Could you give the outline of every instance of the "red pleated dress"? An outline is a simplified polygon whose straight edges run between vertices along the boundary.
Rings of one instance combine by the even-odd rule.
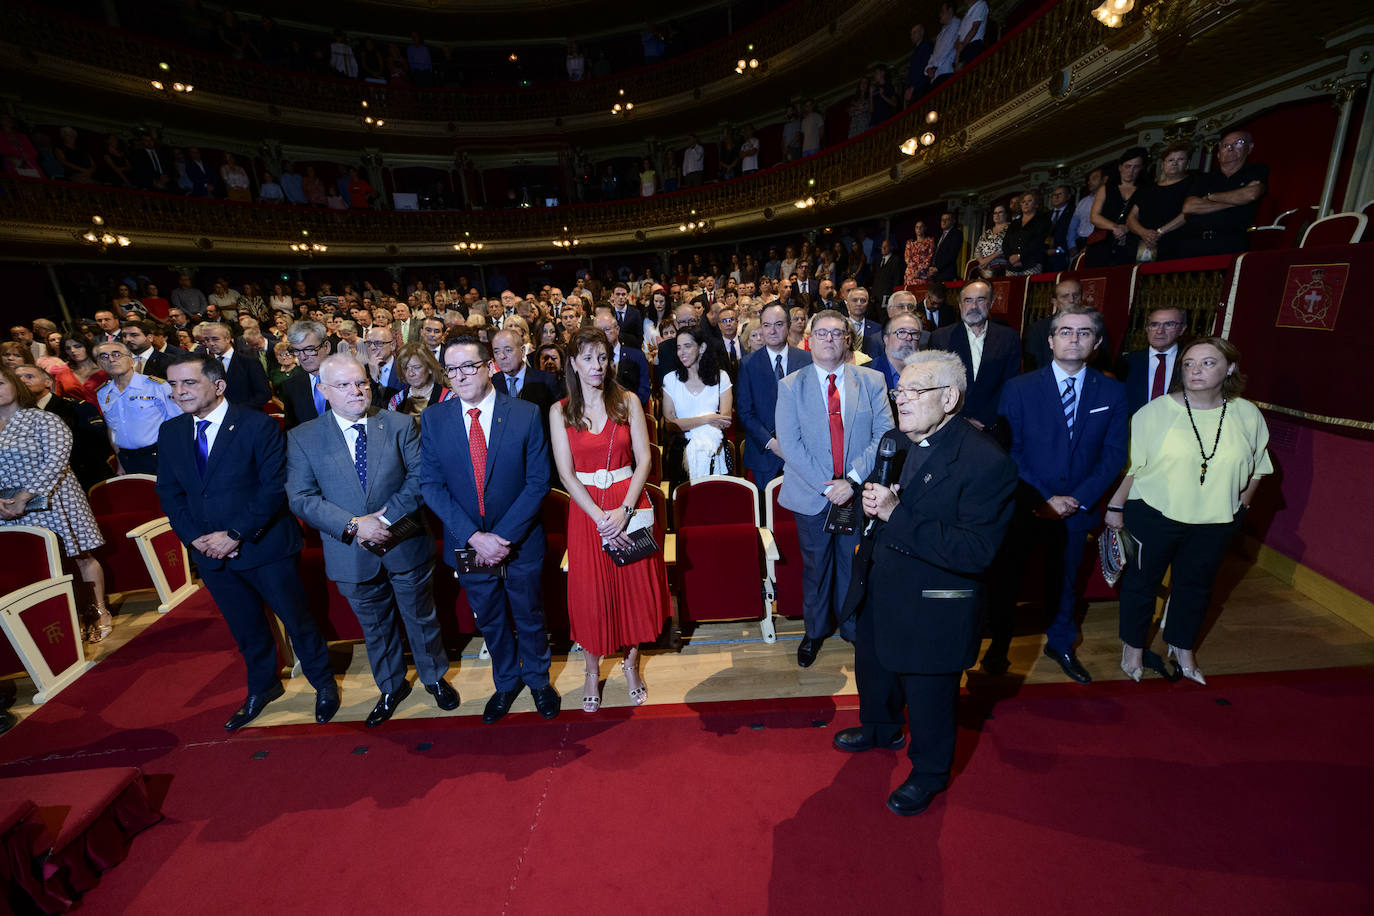
[[[599,656],[612,654],[625,647],[656,640],[670,611],[667,577],[662,552],[662,519],[655,526],[660,553],[619,568],[602,548],[601,538],[592,519],[574,503],[570,507],[567,538],[568,560],[568,607],[572,636],[585,650]],[[588,474],[608,468],[613,471],[631,465],[633,452],[629,427],[609,420],[599,433],[569,427],[567,431],[575,471]],[[622,505],[631,482],[630,477],[613,483],[606,490],[587,484],[587,491],[598,506],[611,509]],[[637,509],[651,508],[648,495],[641,492]]]

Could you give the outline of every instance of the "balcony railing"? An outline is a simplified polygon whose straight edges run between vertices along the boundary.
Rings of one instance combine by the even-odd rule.
[[[961,154],[959,130],[1040,84],[1099,44],[1102,29],[1075,3],[1052,3],[1003,38],[990,52],[911,109],[853,139],[814,156],[723,183],[648,198],[552,208],[448,212],[340,211],[215,201],[25,179],[0,179],[0,221],[85,226],[97,212],[129,233],[146,232],[194,237],[266,239],[299,237],[303,230],[330,242],[391,245],[428,244],[460,238],[465,231],[489,241],[546,244],[569,227],[574,235],[622,234],[635,229],[674,227],[696,216],[717,219],[726,214],[745,214],[762,220],[765,207],[789,208],[794,200],[888,172],[901,156],[897,149],[907,137],[925,132],[924,112],[933,108],[939,112],[936,144],[920,153],[933,165]]]
[[[732,72],[740,55],[765,60],[801,42],[853,7],[853,0],[796,0],[767,17],[705,47],[658,64],[580,82],[504,89],[434,89],[373,85],[361,81],[306,74],[292,70],[224,58],[52,11],[48,8],[17,3],[0,5],[0,40],[28,51],[99,66],[142,78],[193,84],[197,91],[274,106],[356,116],[364,98],[388,119],[445,123],[520,121],[609,112],[613,105],[624,100],[618,90],[631,88],[635,105],[691,91],[725,78],[738,79]]]

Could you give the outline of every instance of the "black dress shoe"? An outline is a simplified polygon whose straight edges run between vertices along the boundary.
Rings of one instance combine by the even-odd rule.
[[[532,690],[532,696],[537,710],[544,719],[553,719],[559,714],[561,707],[561,697],[551,684],[544,687]]]
[[[519,686],[513,691],[498,691],[490,698],[485,707],[482,721],[487,724],[496,723],[508,713],[514,701],[521,691]]]
[[[235,731],[252,721],[262,712],[266,705],[284,694],[284,689],[279,681],[267,690],[259,694],[249,694],[244,703],[229,719],[224,726],[227,731]]]
[[[17,720],[15,716],[7,710],[0,711],[0,735],[6,732],[16,724]]]
[[[901,785],[891,793],[887,801],[887,808],[899,816],[912,816],[920,814],[927,808],[934,797],[940,790],[934,791],[920,787],[908,781]]]
[[[1083,684],[1091,683],[1092,677],[1081,664],[1072,651],[1060,652],[1046,646],[1043,653],[1056,662],[1070,679]]]
[[[799,644],[797,651],[797,659],[799,666],[804,668],[809,667],[813,664],[824,641],[825,637],[819,638],[804,637]]]
[[[435,685],[425,685],[425,690],[435,698],[438,708],[448,711],[455,709],[459,706],[460,702],[459,696],[452,686],[441,678]]]
[[[403,681],[402,685],[397,691],[387,694],[382,694],[377,703],[366,719],[365,726],[371,728],[379,725],[390,719],[404,699],[410,695],[412,688],[408,681]]]
[[[317,723],[324,724],[332,720],[340,706],[340,696],[336,685],[330,684],[316,691],[316,697],[315,716]]]
[[[832,743],[835,748],[842,751],[853,753],[863,752],[878,747],[896,750],[905,746],[907,740],[901,730],[889,741],[880,745],[867,733],[863,727],[855,727],[842,730],[835,734]]]
[[[1009,661],[1005,655],[997,655],[990,652],[981,659],[980,668],[984,673],[992,677],[1001,677],[1008,673],[1010,666]]]

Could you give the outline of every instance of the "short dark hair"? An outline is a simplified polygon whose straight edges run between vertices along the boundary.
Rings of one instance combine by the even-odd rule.
[[[152,327],[151,322],[139,319],[126,319],[120,323],[121,330],[127,328],[133,327],[141,331],[145,336],[151,333]]]
[[[1051,337],[1057,332],[1059,320],[1064,316],[1073,315],[1084,315],[1090,317],[1098,342],[1104,338],[1106,329],[1104,316],[1096,309],[1090,306],[1082,305],[1072,305],[1054,314],[1051,319],[1050,330]]]
[[[182,355],[178,355],[168,362],[168,370],[173,367],[181,365],[193,364],[199,366],[202,375],[212,382],[226,380],[226,371],[222,362],[218,359],[207,354],[195,353],[189,353]]]
[[[472,332],[461,332],[450,335],[442,345],[441,356],[446,357],[448,350],[452,347],[458,345],[471,345],[477,347],[480,361],[484,362],[491,361],[491,353],[489,344]]]

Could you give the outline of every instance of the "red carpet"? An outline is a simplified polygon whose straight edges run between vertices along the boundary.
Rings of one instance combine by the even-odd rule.
[[[884,796],[903,778],[905,758],[887,751],[847,757],[828,748],[834,730],[857,722],[852,698],[655,707],[590,719],[573,709],[551,724],[529,715],[488,728],[470,718],[394,722],[372,733],[357,725],[268,729],[226,738],[219,725],[241,692],[241,672],[222,626],[195,605],[162,620],[0,741],[0,775],[136,764],[167,781],[164,822],[136,838],[127,861],[107,874],[82,907],[93,913],[242,913],[251,911],[545,913],[640,912],[823,913],[1368,913],[1374,905],[1374,871],[1369,867],[1374,808],[1373,670],[1352,669],[1216,678],[1209,688],[1160,682],[1032,687],[996,702],[977,688],[965,701],[965,724],[954,786],[921,817],[901,820],[885,811]]]

